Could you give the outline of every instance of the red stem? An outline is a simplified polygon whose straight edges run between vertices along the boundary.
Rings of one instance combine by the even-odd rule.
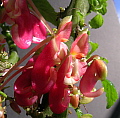
[[[27,0],[28,2],[31,6],[37,15],[38,19],[42,20],[41,21],[49,32],[50,34],[54,34],[53,30],[51,28],[44,18],[38,10],[34,4],[32,0]]]

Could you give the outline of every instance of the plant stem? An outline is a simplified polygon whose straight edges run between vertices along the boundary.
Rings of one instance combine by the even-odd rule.
[[[54,34],[54,33],[49,25],[41,14],[38,10],[34,4],[32,0],[27,0],[28,2],[31,6],[37,15],[38,19],[42,20],[41,21],[49,32],[50,34]]]

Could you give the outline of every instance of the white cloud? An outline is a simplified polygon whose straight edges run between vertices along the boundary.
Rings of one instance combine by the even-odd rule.
[[[117,13],[119,22],[120,24],[120,11],[118,12]]]

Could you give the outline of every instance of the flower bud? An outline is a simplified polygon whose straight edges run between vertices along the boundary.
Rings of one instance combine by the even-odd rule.
[[[77,93],[76,95],[72,95],[70,99],[70,104],[75,108],[77,108],[79,103],[79,95]]]
[[[58,30],[62,29],[60,28],[63,27],[66,23],[71,22],[72,18],[72,16],[67,16],[64,18],[63,19],[60,23],[58,29]]]
[[[21,111],[17,103],[15,102],[17,101],[11,100],[10,101],[10,106],[16,113],[20,114],[21,112]]]
[[[80,104],[87,104],[93,101],[94,97],[89,97],[81,96],[80,100]]]
[[[78,94],[78,87],[74,85],[72,89],[72,94],[74,95]]]

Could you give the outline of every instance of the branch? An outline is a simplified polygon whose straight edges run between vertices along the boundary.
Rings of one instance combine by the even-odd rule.
[[[54,32],[53,32],[51,27],[49,25],[41,14],[38,10],[34,4],[32,0],[27,0],[28,2],[31,6],[37,15],[36,16],[37,18],[41,20],[41,21],[49,32],[50,34],[54,34]]]

